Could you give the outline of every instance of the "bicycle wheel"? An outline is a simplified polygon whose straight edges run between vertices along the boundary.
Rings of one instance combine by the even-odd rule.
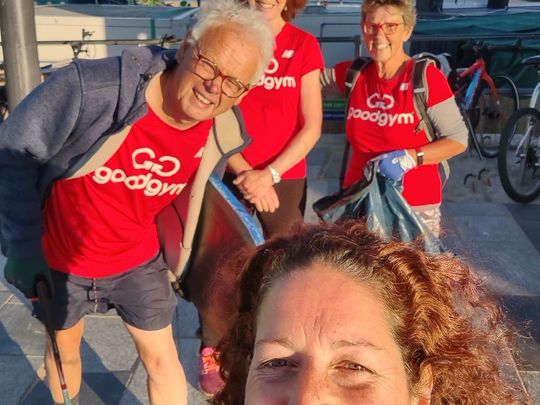
[[[489,86],[484,81],[482,84],[476,106],[474,110],[477,115],[472,121],[475,126],[475,136],[478,142],[482,155],[486,157],[493,157],[497,156],[500,142],[501,133],[505,124],[510,116],[518,109],[519,99],[517,88],[510,77],[506,75],[492,76],[499,98],[499,106],[494,103]]]
[[[518,202],[525,203],[532,201],[540,195],[540,111],[530,108],[522,108],[512,115],[503,129],[498,160],[499,174],[503,188],[509,197]]]

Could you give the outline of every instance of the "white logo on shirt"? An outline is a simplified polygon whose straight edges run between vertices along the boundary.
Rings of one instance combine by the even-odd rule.
[[[272,57],[268,66],[265,70],[266,75],[267,74],[271,74],[275,73],[278,69],[279,68],[279,64],[277,60],[273,57]]]
[[[367,98],[367,106],[374,109],[379,108],[384,110],[393,108],[395,104],[394,98],[390,95],[385,94],[381,96],[379,93],[375,93]]]
[[[367,98],[367,106],[376,111],[363,110],[358,108],[350,107],[348,112],[347,119],[359,119],[363,121],[368,121],[373,122],[382,127],[388,126],[390,127],[397,123],[398,124],[413,124],[414,120],[414,115],[411,113],[405,113],[393,114],[385,111],[395,107],[395,99],[390,95],[383,94],[382,96],[378,93],[374,93]]]
[[[136,169],[145,169],[164,177],[169,177],[177,173],[180,168],[180,163],[178,159],[170,156],[163,156],[157,159],[157,163],[150,160],[146,160],[145,158],[155,159],[156,157],[154,151],[149,148],[141,148],[134,151],[132,158],[133,167]]]
[[[146,170],[147,174],[134,175],[128,176],[125,171],[119,168],[113,169],[103,166],[95,170],[92,179],[99,184],[105,184],[109,182],[116,183],[123,183],[129,190],[144,190],[145,196],[160,196],[169,193],[170,195],[179,194],[187,184],[183,183],[168,183],[163,181],[158,178],[154,178],[154,174],[163,177],[171,177],[179,171],[181,166],[180,162],[177,158],[170,156],[163,156],[156,158],[155,152],[149,148],[139,148],[134,151],[132,155],[132,163],[134,168],[140,170]]]
[[[272,58],[264,73],[257,82],[257,86],[263,86],[266,90],[279,89],[285,87],[296,88],[296,82],[295,77],[291,76],[283,76],[279,77],[271,76],[267,76],[267,73],[271,75],[277,72],[279,68],[279,62],[274,58]]]
[[[293,56],[295,52],[294,50],[284,50],[284,51],[281,56],[282,58],[287,59],[291,59]]]
[[[365,111],[361,109],[357,109],[353,107],[351,107],[348,112],[347,119],[359,119],[363,121],[368,121],[377,123],[380,127],[387,126],[393,126],[396,122],[399,124],[411,124],[415,121],[412,113],[408,113],[392,114],[379,110],[373,111]]]
[[[205,147],[201,147],[198,152],[194,155],[194,158],[201,158],[203,154],[204,148]]]

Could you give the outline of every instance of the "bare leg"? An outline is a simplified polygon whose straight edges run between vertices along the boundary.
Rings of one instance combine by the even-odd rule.
[[[173,337],[171,324],[161,330],[151,331],[147,331],[139,329],[126,323],[125,324],[135,343],[139,355],[148,375],[148,390],[151,404],[158,405],[172,404],[170,405],[187,404],[187,384],[183,369],[178,358],[177,349]]]
[[[82,319],[72,327],[68,329],[57,331],[56,336],[62,363],[64,374],[70,397],[71,398],[75,397],[79,392],[81,384],[82,372],[82,366],[80,352],[80,345],[84,327],[84,320]],[[56,366],[49,338],[47,338],[45,357],[45,365],[48,385],[55,402],[63,403],[63,398]]]

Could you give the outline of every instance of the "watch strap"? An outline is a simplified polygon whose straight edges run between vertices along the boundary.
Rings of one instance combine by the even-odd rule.
[[[278,171],[274,169],[271,165],[268,165],[268,169],[270,170],[274,184],[276,184],[280,182],[281,180],[281,176]]]
[[[424,152],[419,148],[415,148],[416,154],[416,158],[417,166],[419,166],[423,164],[424,158]]]

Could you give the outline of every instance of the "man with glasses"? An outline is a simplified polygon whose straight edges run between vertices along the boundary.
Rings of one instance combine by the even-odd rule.
[[[205,190],[194,183],[205,183],[208,177],[200,175],[203,165],[212,167],[231,153],[223,145],[234,145],[234,153],[246,143],[246,139],[231,139],[229,134],[209,134],[214,118],[237,104],[266,67],[273,50],[273,37],[258,14],[233,0],[208,1],[190,35],[177,52],[150,47],[126,49],[121,56],[97,60],[78,60],[57,72],[28,96],[0,127],[0,188],[3,198],[0,215],[2,249],[7,258],[5,277],[29,298],[36,297],[36,282],[46,280],[52,292],[53,320],[70,397],[77,403],[81,380],[80,346],[85,314],[116,309],[131,335],[147,373],[150,402],[154,404],[187,404],[186,382],[173,338],[171,324],[176,302],[158,239],[154,217],[176,199],[201,200],[194,190]],[[48,383],[55,403],[62,403],[62,391],[49,342],[44,356]],[[207,146],[212,142],[221,148]]]

